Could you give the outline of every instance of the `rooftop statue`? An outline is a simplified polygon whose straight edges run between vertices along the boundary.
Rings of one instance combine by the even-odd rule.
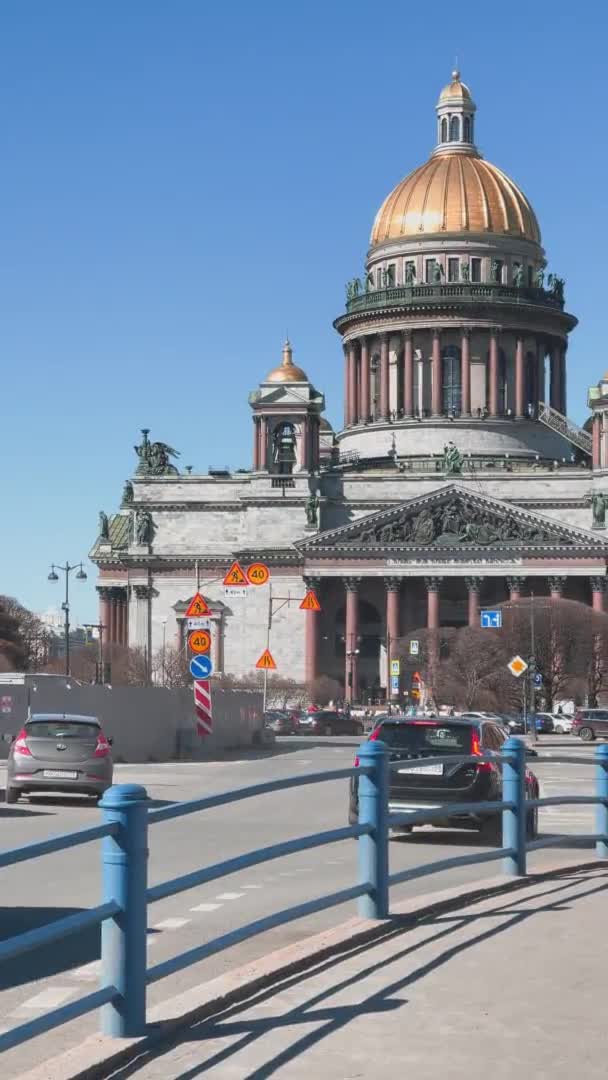
[[[444,446],[443,455],[443,468],[445,473],[453,475],[462,473],[463,456],[453,442],[452,440]]]
[[[109,522],[108,515],[103,511],[99,511],[99,539],[104,540],[109,540]]]
[[[133,447],[139,459],[136,475],[148,476],[178,475],[178,469],[170,461],[170,457],[179,458],[179,452],[162,442],[151,443],[148,439],[149,429],[141,429],[143,437],[142,445]]]

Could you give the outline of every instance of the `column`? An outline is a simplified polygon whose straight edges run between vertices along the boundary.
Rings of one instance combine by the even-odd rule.
[[[259,462],[259,469],[262,471],[267,471],[268,467],[268,421],[267,417],[263,416],[260,421],[260,439]]]
[[[600,445],[601,435],[601,417],[599,413],[594,413],[592,423],[592,465],[593,469],[599,469],[601,466]]]
[[[359,612],[359,578],[348,578],[344,581],[346,593],[345,659],[345,698],[350,704],[358,699]]]
[[[461,416],[468,417],[471,413],[471,382],[470,351],[470,345],[471,327],[466,327],[462,329],[461,344]]]
[[[490,337],[489,362],[488,377],[488,412],[491,417],[496,417],[498,414],[498,330],[492,329]]]
[[[350,384],[349,375],[350,351],[348,343],[343,343],[344,363],[344,428],[350,425]]]
[[[560,410],[563,415],[567,415],[567,384],[566,369],[567,347],[567,342],[564,342],[560,349],[560,391],[561,405]]]
[[[385,577],[386,601],[386,621],[387,635],[393,643],[400,635],[400,602],[401,578]]]
[[[360,396],[359,351],[359,345],[357,341],[351,342],[352,358],[352,424],[358,424],[360,417]]]
[[[545,403],[546,392],[545,389],[545,352],[546,350],[544,342],[538,342],[537,347],[537,362],[538,366],[537,383],[537,393],[538,399],[536,404]]]
[[[390,405],[389,394],[390,390],[389,369],[389,341],[388,334],[384,333],[380,335],[380,344],[381,348],[380,357],[380,415],[381,419],[389,419]]]
[[[483,577],[466,577],[465,581],[468,592],[468,626],[472,628],[480,628],[480,593],[483,581]]]
[[[309,420],[310,428],[311,447],[310,450],[310,471],[318,471],[320,462],[320,428],[318,416],[314,416]]]
[[[301,451],[301,466],[303,471],[308,472],[310,467],[310,463],[309,456],[310,452],[309,427],[309,419],[307,415],[305,415],[302,422]]]
[[[432,333],[431,390],[432,416],[440,416],[442,412],[442,390],[441,367],[441,331],[435,328]]]
[[[515,415],[516,419],[523,419],[525,415],[525,388],[524,365],[524,345],[522,337],[518,336],[516,342],[515,365]]]
[[[362,421],[365,423],[369,421],[371,416],[370,395],[370,360],[368,338],[362,337],[360,345],[361,388],[360,411]]]
[[[125,642],[124,640],[125,612],[125,606],[123,597],[120,594],[117,600],[117,641],[119,645],[124,646]]]
[[[518,601],[521,599],[522,591],[525,585],[525,577],[521,576],[510,576],[505,579],[509,590],[509,595],[510,601]]]
[[[103,635],[104,641],[109,641],[110,628],[111,622],[111,590],[107,587],[97,587],[97,591],[99,595],[99,621],[103,628]]]
[[[353,340],[349,344],[349,381],[350,423],[356,423],[357,418],[356,395],[356,359],[355,344]]]
[[[110,595],[110,612],[108,642],[110,644],[118,644],[118,609],[116,594],[116,590],[112,588]]]
[[[413,350],[413,336],[411,331],[407,330],[403,332],[404,348],[404,400],[403,404],[405,417],[411,417],[414,415],[414,373]]]
[[[259,462],[260,448],[259,444],[260,430],[259,418],[255,417],[253,419],[253,471],[255,472],[259,470]]]
[[[550,403],[552,408],[559,412],[561,411],[561,404],[560,353],[557,345],[553,344],[550,351]]]
[[[123,602],[123,643],[126,648],[129,644],[129,598],[130,590],[128,585],[125,590],[125,596]]]
[[[592,607],[594,612],[604,613],[605,607],[604,596],[605,596],[607,581],[606,577],[593,577],[590,579],[592,594]]]
[[[440,628],[440,596],[439,591],[440,585],[443,579],[439,577],[425,577],[425,583],[427,590],[427,628],[430,630],[436,630]]]
[[[308,687],[317,679],[319,673],[318,668],[320,632],[320,612],[307,610],[304,615],[305,667],[305,682]],[[313,589],[318,597],[320,586],[320,578],[304,578],[305,589]]]
[[[550,590],[550,599],[561,599],[563,596],[563,591],[566,581],[566,576],[551,576],[548,578]]]

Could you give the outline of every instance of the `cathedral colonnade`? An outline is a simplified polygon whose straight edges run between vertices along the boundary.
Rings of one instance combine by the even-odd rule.
[[[417,577],[385,576],[306,577],[306,587],[314,589],[320,599],[322,612],[306,612],[304,633],[305,651],[305,680],[309,684],[324,674],[343,682],[345,699],[350,702],[361,701],[362,691],[371,688],[369,673],[373,667],[377,690],[386,686],[386,666],[392,652],[392,646],[400,637],[419,629],[437,630],[445,626],[479,628],[481,609],[516,601],[532,594],[539,598],[560,599],[564,597],[585,602],[596,612],[605,612],[606,578],[595,576],[539,575],[530,576],[520,575],[490,576],[453,576],[429,575]],[[370,635],[368,630],[370,599],[374,603],[379,622]],[[363,670],[368,670],[367,682],[362,677]]]
[[[113,645],[127,647],[129,638],[128,627],[128,587],[115,587],[99,586],[97,590],[99,597],[99,620],[102,626],[103,640],[105,645]]]
[[[344,343],[345,365],[345,427],[391,420],[430,417],[463,417],[527,419],[536,418],[540,403],[547,403],[564,415],[566,411],[566,344],[564,340],[534,334],[529,331],[465,325],[460,327],[411,329],[362,335],[350,338]],[[550,384],[546,390],[546,371]]]

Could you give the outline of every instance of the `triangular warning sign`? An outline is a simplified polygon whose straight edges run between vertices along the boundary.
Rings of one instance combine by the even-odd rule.
[[[247,586],[249,583],[247,578],[239,562],[235,560],[222,581],[225,586]]]
[[[211,613],[207,603],[202,595],[198,591],[191,601],[185,613],[185,617],[195,617],[199,616],[210,615]]]
[[[312,611],[316,612],[321,611],[321,606],[314,590],[309,589],[299,606],[301,610]]]
[[[269,650],[265,649],[256,664],[256,669],[267,670],[276,670],[276,664]]]

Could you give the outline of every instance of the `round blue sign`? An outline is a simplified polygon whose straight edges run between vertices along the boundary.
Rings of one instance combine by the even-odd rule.
[[[206,654],[202,654],[192,658],[190,662],[190,672],[194,679],[205,679],[209,677],[213,670],[213,665],[210,657]]]

